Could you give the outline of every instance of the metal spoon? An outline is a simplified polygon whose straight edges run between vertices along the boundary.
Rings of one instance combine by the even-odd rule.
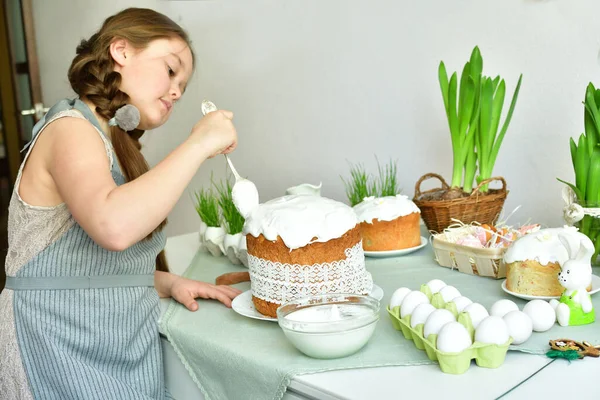
[[[226,154],[224,155],[235,178],[235,183],[233,186],[231,194],[233,202],[235,206],[244,218],[248,218],[252,210],[259,206],[259,196],[258,191],[254,183],[240,176]],[[203,115],[205,115],[210,112],[217,110],[217,107],[211,102],[207,100],[203,100],[201,107]]]
[[[213,102],[207,100],[203,100],[201,105],[201,109],[204,116],[205,115],[210,112],[216,111],[218,110],[214,103],[211,103]],[[224,155],[233,174],[235,178],[236,182],[237,182],[243,179],[239,174],[233,165],[227,154],[224,154]]]

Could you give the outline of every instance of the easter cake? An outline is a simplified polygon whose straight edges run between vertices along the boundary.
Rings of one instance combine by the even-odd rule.
[[[253,303],[258,312],[276,318],[276,310],[283,303],[305,296],[332,293],[367,294],[372,290],[373,282],[370,274],[366,270],[361,238],[356,215],[351,207],[339,202],[318,196],[300,195],[293,195],[277,198],[256,207],[247,215],[244,230],[247,239],[248,259]]]
[[[420,209],[407,196],[401,195],[381,197],[367,197],[360,203],[354,206],[359,222],[359,226],[363,241],[363,249],[367,251],[384,251],[397,250],[415,247],[421,244],[420,229]]]
[[[558,281],[558,275],[561,271],[561,266],[569,257],[567,250],[560,241],[558,235],[563,234],[576,241],[581,234],[573,227],[543,229],[529,234],[518,239],[509,247],[504,256],[507,272],[506,286],[509,291],[532,296],[560,296],[564,289]],[[588,291],[592,289],[590,284]]]

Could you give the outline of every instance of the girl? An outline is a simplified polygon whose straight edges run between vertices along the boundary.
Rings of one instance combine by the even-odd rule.
[[[79,98],[58,102],[37,125],[17,178],[9,209],[9,247],[6,262],[7,284],[0,296],[0,396],[4,399],[122,399],[159,399],[165,397],[159,335],[156,322],[159,315],[158,298],[171,296],[193,311],[197,309],[196,297],[216,299],[228,306],[239,291],[233,288],[188,280],[169,274],[162,248],[165,243],[163,229],[167,216],[203,161],[213,156],[232,152],[238,143],[230,111],[216,111],[207,115],[193,127],[190,136],[151,171],[141,154],[139,139],[145,130],[159,127],[168,120],[174,105],[184,91],[194,67],[194,57],[187,34],[175,23],[164,15],[148,9],[127,9],[107,19],[99,31],[79,45],[68,73],[70,83]]]

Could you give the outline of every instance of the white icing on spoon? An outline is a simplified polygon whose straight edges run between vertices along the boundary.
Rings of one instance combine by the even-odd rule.
[[[233,165],[227,154],[224,155],[235,178],[235,183],[232,189],[232,199],[235,206],[242,216],[246,218],[250,215],[251,211],[259,205],[259,195],[255,184],[247,179],[241,177]],[[203,115],[217,110],[217,107],[211,102],[207,100],[203,100],[201,107]]]
[[[259,204],[259,196],[258,191],[254,183],[246,179],[240,179],[242,180],[237,180],[232,189],[232,199],[234,204],[240,213],[246,219],[250,214]]]

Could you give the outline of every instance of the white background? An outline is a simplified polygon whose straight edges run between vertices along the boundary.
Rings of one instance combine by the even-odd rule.
[[[583,129],[583,98],[587,82],[600,83],[598,59],[600,32],[597,17],[600,13],[600,2],[592,0],[451,0],[391,1],[375,0],[199,1],[33,0],[34,14],[45,103],[51,103],[71,94],[66,76],[77,43],[97,30],[105,17],[129,5],[152,7],[167,14],[189,31],[198,60],[195,76],[168,124],[144,136],[146,157],[153,166],[188,136],[190,129],[201,115],[199,105],[203,98],[211,99],[221,108],[233,109],[240,140],[238,149],[231,157],[239,171],[257,184],[263,201],[282,195],[289,185],[323,182],[323,196],[346,201],[341,175],[348,176],[350,163],[363,163],[371,172],[376,172],[375,155],[382,161],[398,159],[398,177],[404,194],[412,197],[416,180],[426,172],[439,172],[449,181],[452,168],[450,139],[437,77],[438,63],[443,59],[449,71],[461,70],[475,44],[480,46],[486,75],[500,74],[507,82],[507,93],[511,95],[520,73],[524,75],[518,103],[493,173],[506,178],[510,191],[504,211],[522,206],[509,222],[517,224],[528,220],[550,226],[562,225],[561,186],[556,177],[574,180],[569,152],[569,137],[579,135]],[[190,198],[191,191],[209,185],[211,171],[218,180],[225,174],[225,160],[222,156],[204,163],[170,216],[167,235],[196,231],[199,221]]]

